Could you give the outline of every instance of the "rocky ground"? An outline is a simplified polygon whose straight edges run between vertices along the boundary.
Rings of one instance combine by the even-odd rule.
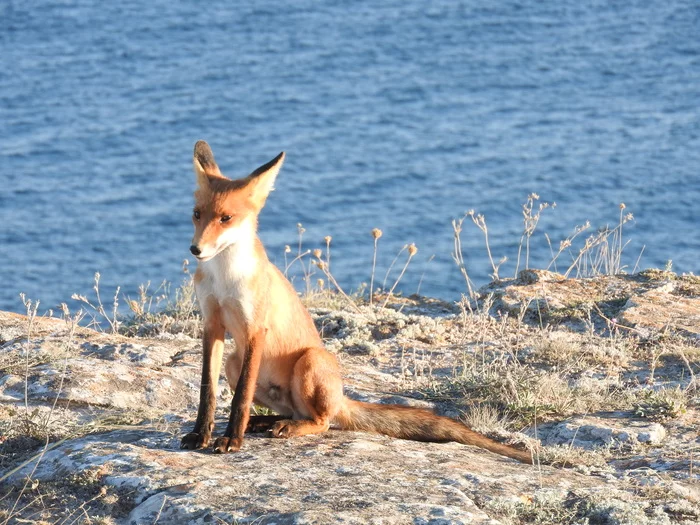
[[[422,298],[395,299],[384,309],[361,304],[344,305],[338,297],[317,296],[308,302],[329,350],[338,355],[345,372],[347,395],[357,399],[432,407],[502,441],[530,447],[538,464],[532,467],[465,445],[408,442],[370,434],[337,431],[286,441],[251,434],[239,454],[223,455],[179,450],[179,437],[191,429],[198,400],[200,356],[196,313],[142,314],[112,335],[78,326],[68,314],[63,319],[0,313],[0,523],[376,523],[380,524],[523,523],[700,523],[698,384],[696,376],[700,371],[700,278],[655,271],[634,275],[573,280],[549,272],[525,271],[515,280],[495,282],[481,290],[479,297],[455,305]],[[231,394],[222,379],[219,414],[222,431]]]

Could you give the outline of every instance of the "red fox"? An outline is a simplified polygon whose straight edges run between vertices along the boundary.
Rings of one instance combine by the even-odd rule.
[[[182,438],[181,448],[197,449],[209,446],[213,432],[218,380],[223,356],[225,331],[233,337],[236,349],[225,361],[225,374],[234,394],[228,425],[223,435],[213,442],[214,451],[220,453],[236,452],[241,448],[245,431],[267,431],[274,438],[287,438],[325,432],[331,425],[346,430],[373,431],[398,438],[432,442],[456,442],[479,447],[530,464],[532,459],[529,453],[494,441],[455,420],[437,415],[428,410],[392,405],[371,404],[352,400],[344,396],[340,370],[336,358],[325,349],[312,320],[291,284],[268,258],[257,233],[257,220],[285,158],[284,152],[242,179],[232,180],[222,176],[208,143],[200,141],[195,144],[193,160],[197,182],[193,220],[195,231],[190,250],[198,261],[194,283],[203,318],[203,365],[198,414],[193,431]],[[249,416],[252,402],[269,408],[279,416]]]

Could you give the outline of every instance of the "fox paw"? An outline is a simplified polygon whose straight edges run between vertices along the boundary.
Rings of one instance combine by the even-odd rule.
[[[213,451],[216,453],[228,453],[235,452],[239,451],[242,445],[242,438],[237,438],[219,437],[214,441]]]
[[[295,426],[293,420],[282,420],[275,423],[269,431],[270,436],[276,438],[289,438],[295,435]]]
[[[181,440],[180,449],[186,449],[191,450],[205,448],[209,443],[211,435],[207,434],[192,432],[185,435]]]
[[[263,421],[258,422],[250,422],[246,428],[245,433],[262,433],[270,430],[272,425],[271,423]]]

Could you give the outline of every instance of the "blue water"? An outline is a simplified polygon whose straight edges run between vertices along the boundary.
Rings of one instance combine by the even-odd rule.
[[[512,274],[522,223],[520,205],[532,191],[558,208],[546,211],[532,242],[531,265],[547,266],[550,256],[543,232],[556,244],[587,219],[596,227],[617,222],[619,202],[625,202],[636,221],[625,226],[626,263],[631,270],[644,246],[640,267],[662,266],[672,258],[674,270],[699,272],[700,245],[700,5],[695,1],[515,1],[249,2],[3,1],[0,11],[0,308],[21,311],[20,291],[49,308],[77,293],[91,294],[93,272],[100,271],[105,297],[118,285],[132,297],[141,282],[179,281],[191,238],[192,146],[197,139],[208,139],[225,174],[242,177],[284,149],[289,156],[261,219],[261,235],[273,260],[284,265],[284,244],[296,245],[296,223],[305,225],[304,247],[315,248],[332,234],[332,269],[348,291],[369,280],[372,252],[371,228],[381,227],[378,281],[401,246],[414,241],[419,249],[401,284],[405,293],[420,292],[455,300],[465,287],[452,258],[452,220],[471,208],[486,215],[494,258],[509,257],[501,273]],[[471,277],[479,284],[487,281],[490,269],[480,231],[465,223],[463,245]]]

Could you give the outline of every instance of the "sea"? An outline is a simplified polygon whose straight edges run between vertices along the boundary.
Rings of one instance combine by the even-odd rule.
[[[271,260],[290,275],[300,292],[329,279],[310,263],[309,250],[326,249],[330,235],[330,269],[339,286],[350,294],[371,281],[375,243],[371,231],[378,228],[374,287],[456,301],[467,287],[456,261],[453,221],[471,210],[485,221],[485,232],[467,216],[460,235],[461,255],[475,288],[495,277],[486,242],[501,277],[511,277],[526,266],[576,272],[575,263],[586,237],[618,226],[621,211],[634,217],[622,226],[622,271],[655,267],[698,273],[700,264],[700,4],[695,0],[642,1],[578,0],[416,1],[412,0],[271,2],[207,1],[2,0],[0,12],[0,310],[24,311],[21,296],[39,302],[41,313],[64,302],[76,309],[75,293],[95,302],[94,277],[99,272],[101,301],[110,309],[115,292],[122,308],[148,282],[153,293],[166,280],[175,289],[196,265],[189,253],[194,186],[192,151],[196,140],[208,140],[225,175],[238,179],[285,150],[286,162],[259,221],[259,232]],[[523,204],[535,193],[534,214],[547,202],[530,237],[524,239]],[[591,225],[550,264],[561,243],[587,222]],[[418,248],[409,262],[408,244]]]

